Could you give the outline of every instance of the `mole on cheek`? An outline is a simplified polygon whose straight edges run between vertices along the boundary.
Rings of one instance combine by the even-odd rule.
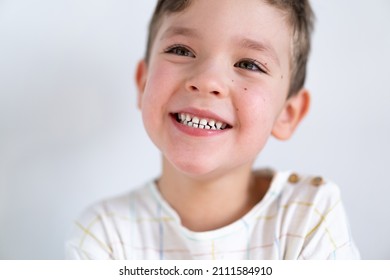
[[[281,79],[283,79],[283,75],[281,75]]]
[[[245,88],[243,89],[246,91],[249,89]]]

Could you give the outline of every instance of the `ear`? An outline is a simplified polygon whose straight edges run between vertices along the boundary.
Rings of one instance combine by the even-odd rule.
[[[290,138],[297,127],[307,113],[309,109],[310,105],[310,96],[309,92],[305,89],[301,89],[297,94],[289,98],[286,102],[282,110],[276,120],[273,127],[272,131],[272,135],[276,138],[280,140],[286,140]]]
[[[138,91],[138,96],[137,101],[138,99],[137,105],[138,103],[138,108],[141,109],[142,107],[142,96],[144,92],[147,78],[147,65],[145,61],[146,60],[141,60],[137,65],[135,79]]]

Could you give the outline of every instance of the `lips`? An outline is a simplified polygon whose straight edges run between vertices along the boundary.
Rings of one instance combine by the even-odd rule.
[[[208,118],[193,114],[189,113],[179,112],[181,113],[173,113],[173,115],[177,122],[178,122],[184,125],[195,128],[209,130],[223,130],[232,128],[232,126],[227,123],[217,119],[212,118]]]

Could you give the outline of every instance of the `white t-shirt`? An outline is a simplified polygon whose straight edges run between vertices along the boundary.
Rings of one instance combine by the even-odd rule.
[[[155,183],[151,182],[125,195],[101,202],[88,209],[75,224],[73,234],[67,243],[66,253],[68,259],[269,259],[359,259],[359,254],[353,242],[344,209],[341,201],[339,187],[318,177],[304,176],[288,172],[276,172],[266,195],[253,209],[240,219],[227,226],[214,230],[203,232],[194,232],[182,226],[178,215],[160,194]]]

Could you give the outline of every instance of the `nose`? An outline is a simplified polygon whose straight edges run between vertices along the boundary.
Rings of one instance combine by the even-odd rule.
[[[226,96],[228,93],[228,87],[226,82],[227,78],[227,74],[226,65],[224,67],[223,63],[218,63],[218,61],[210,61],[194,66],[185,84],[186,90],[189,92],[201,94],[211,94],[220,97]]]

